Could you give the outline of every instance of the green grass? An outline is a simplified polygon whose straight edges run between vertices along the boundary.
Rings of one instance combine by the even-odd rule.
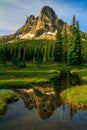
[[[5,88],[18,87],[16,88],[21,87],[30,87],[34,84],[38,84],[45,83],[49,82],[49,80],[57,75],[57,71],[53,68],[55,68],[54,65],[51,69],[52,64],[51,66],[49,65],[40,65],[40,67],[37,66],[37,64],[27,64],[27,67],[25,68],[14,68],[7,66],[8,67],[1,66],[0,75],[0,88]]]
[[[61,95],[64,100],[65,101],[69,104],[77,108],[80,108],[85,109],[83,108],[87,109],[87,85],[80,85],[82,86],[78,86],[71,88],[69,88],[61,92]]]
[[[0,65],[0,88],[14,88],[18,87],[16,88],[25,87],[32,87],[33,84],[41,84],[49,82],[51,78],[52,78],[58,75],[58,72],[62,70],[70,70],[74,72],[77,72],[80,76],[81,78],[85,77],[84,81],[85,80],[87,80],[86,78],[87,76],[87,69],[85,68],[81,68],[69,66],[62,64],[42,64],[39,66],[36,64],[31,63],[27,63],[27,67],[25,68],[17,68],[10,63],[6,63],[8,64],[5,66],[1,64]]]
[[[43,84],[48,82],[49,80],[45,78],[33,78],[27,79],[29,78],[25,78],[23,79],[8,79],[0,80],[0,88],[5,88],[3,89],[8,88],[29,88],[33,86],[34,85]]]
[[[79,76],[80,75],[82,77],[87,77],[87,68],[80,68],[82,69],[78,68],[79,69],[75,68],[77,69],[72,69],[72,72],[77,72]]]
[[[52,64],[42,64],[39,66],[36,64],[31,63],[27,63],[27,64],[26,68],[17,68],[10,63],[7,63],[6,67],[1,64],[0,65],[0,88],[29,88],[34,86],[35,85],[40,85],[44,84],[43,86],[45,87],[50,80],[50,79],[55,77],[57,76],[59,71],[64,70],[71,70],[69,71],[74,72],[78,73],[78,74],[82,80],[82,85],[80,87],[76,87],[69,89],[64,90],[62,93],[62,97],[63,97],[67,100],[71,102],[73,102],[73,104],[78,106],[80,107],[86,106],[87,95],[86,90],[87,92],[87,68],[85,67],[75,67],[69,66],[62,64],[56,64],[58,63]],[[3,107],[4,105],[3,100],[0,101],[2,105]],[[73,101],[70,100],[73,99]],[[80,103],[80,106],[79,105]]]
[[[8,91],[1,91],[0,94],[0,116],[1,118],[4,113],[7,107],[7,104],[14,101],[18,100],[19,98],[18,94],[15,92],[10,90]]]

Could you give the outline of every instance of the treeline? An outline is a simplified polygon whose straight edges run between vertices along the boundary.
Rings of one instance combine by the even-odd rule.
[[[36,63],[35,62],[39,64],[40,63],[44,63],[48,62],[52,63],[54,61],[54,57],[53,52],[54,52],[54,48],[56,41],[46,40],[22,40],[24,41],[19,41],[18,43],[18,41],[15,43],[10,43],[2,45],[0,45],[0,61],[1,63],[5,63],[5,62],[9,61],[16,65],[23,66],[25,66],[25,62],[28,61],[28,62],[32,62]]]
[[[4,64],[9,61],[10,62],[11,62],[15,65],[17,65],[21,67],[24,67],[26,64],[26,62],[31,62],[40,64],[41,63],[51,63],[58,62],[65,63],[71,65],[82,65],[83,63],[87,63],[87,42],[83,39],[82,38],[80,34],[79,27],[79,23],[76,19],[74,15],[72,21],[72,23],[71,28],[70,26],[70,31],[68,31],[68,27],[66,23],[62,32],[60,27],[59,26],[56,36],[56,40],[18,40],[17,42],[13,43],[4,44],[0,44],[0,63],[2,63]]]
[[[62,33],[61,29],[59,25],[56,37],[57,41],[55,45],[54,52],[54,60],[60,62],[66,63],[70,65],[82,65],[82,64],[87,62],[87,43],[85,38],[84,40],[83,34],[82,36],[79,28],[79,23],[76,19],[75,16],[73,16],[72,21],[72,26],[71,24],[70,29],[67,24],[67,23],[65,24],[63,32]],[[71,29],[70,30],[70,31],[67,30]]]

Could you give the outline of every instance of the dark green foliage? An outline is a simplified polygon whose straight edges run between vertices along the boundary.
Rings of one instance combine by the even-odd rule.
[[[17,62],[19,67],[25,67],[26,66],[25,63],[25,47],[21,46],[20,45],[18,53],[18,57]]]
[[[87,41],[83,41],[82,44],[82,57],[84,61],[84,63],[87,63]]]
[[[7,58],[5,59],[7,60],[4,60],[4,62],[7,61],[11,61],[13,64],[14,65],[21,67],[25,67],[27,61],[29,62],[33,62],[39,64],[43,62],[45,63],[48,62],[53,62],[54,57],[53,55],[54,45],[55,41],[47,40],[21,40],[23,41],[18,41],[14,43],[9,43],[4,45],[0,45],[0,54],[3,54],[1,55],[0,56],[1,56],[1,60],[3,60],[4,59],[3,57]]]
[[[63,38],[63,63],[67,63],[67,51],[68,47],[67,49],[68,42],[68,38],[67,29],[67,22],[64,27]]]
[[[68,60],[68,63],[71,65],[81,65],[82,63],[82,48],[80,35],[79,26],[79,22],[77,21],[76,20],[74,15],[72,21],[71,34],[69,38],[68,51],[68,58],[67,56]]]
[[[54,61],[58,62],[62,62],[62,54],[63,50],[62,41],[62,36],[60,26],[59,26],[57,31],[56,38],[56,42],[54,48]]]
[[[6,62],[6,46],[5,45],[1,45],[0,50],[0,63],[5,64]]]
[[[73,29],[72,33],[76,27],[76,20],[75,15],[73,15],[72,22],[72,31]]]
[[[42,63],[49,63],[58,62],[67,63],[70,65],[82,65],[83,61],[86,63],[87,63],[87,41],[83,39],[86,37],[86,33],[84,36],[79,30],[79,22],[75,20],[77,19],[73,15],[72,24],[70,27],[66,25],[65,23],[63,27],[58,26],[58,30],[56,36],[56,40],[33,40],[17,40],[17,42],[5,44],[3,45],[2,43],[0,46],[0,63],[7,64],[5,63],[9,61],[12,62],[14,66],[15,65],[19,67],[24,67],[26,66],[26,62],[31,62],[35,63],[39,66]],[[67,28],[68,27],[71,32],[68,33]]]
[[[76,58],[77,62],[77,65],[81,65],[82,63],[82,46],[80,33],[79,28],[79,22],[77,20],[76,27],[76,38],[75,51],[77,55],[77,60]]]

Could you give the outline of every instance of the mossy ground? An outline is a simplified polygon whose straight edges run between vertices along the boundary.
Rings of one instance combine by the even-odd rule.
[[[64,100],[64,101],[73,106],[80,109],[87,109],[87,85],[80,85],[82,86],[78,86],[71,88],[69,88],[61,92],[61,95]]]
[[[11,90],[7,90],[9,91],[0,91],[0,116],[1,118],[4,113],[7,107],[7,104],[11,102],[13,102],[19,99],[19,97],[17,93]]]

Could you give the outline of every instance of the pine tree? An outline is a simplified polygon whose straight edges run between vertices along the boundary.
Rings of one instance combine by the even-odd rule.
[[[67,63],[67,49],[68,39],[67,28],[67,24],[66,22],[64,26],[63,39],[63,62],[66,63]]]
[[[0,49],[0,63],[5,64],[6,64],[6,52],[5,45],[2,45]]]
[[[82,51],[81,38],[79,28],[79,22],[77,20],[76,25],[76,41],[75,45],[74,50],[75,51],[77,56],[76,57],[76,63],[77,65],[81,65],[82,63]]]
[[[21,46],[20,46],[18,54],[18,63],[19,67],[25,67],[25,52],[23,47]]]
[[[23,58],[22,63],[22,67],[26,67],[25,58],[25,46],[23,49]]]
[[[81,41],[79,27],[79,23],[80,22],[76,21],[76,19],[74,15],[72,21],[71,34],[69,39],[68,50],[68,63],[71,65],[81,65],[82,63],[82,52]]]
[[[62,51],[63,53],[62,44],[62,36],[60,26],[58,26],[58,30],[56,36],[56,42],[54,48],[54,61],[61,62],[62,62]]]
[[[72,29],[75,29],[76,25],[76,19],[75,15],[73,15],[72,22]]]

